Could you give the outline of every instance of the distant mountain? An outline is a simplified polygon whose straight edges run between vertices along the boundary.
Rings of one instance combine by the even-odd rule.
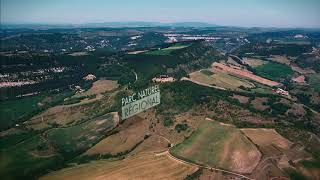
[[[156,22],[142,22],[136,21],[138,22],[109,22],[95,23],[91,23],[81,24],[78,26],[91,27],[150,27],[159,26],[160,23]]]
[[[207,23],[199,22],[180,22],[176,23],[166,24],[166,25],[174,27],[220,27],[217,25]]]
[[[170,23],[150,22],[137,21],[135,22],[107,22],[95,23],[75,24],[38,24],[34,23],[26,24],[2,24],[0,29],[14,29],[21,28],[40,29],[61,28],[93,28],[98,27],[96,28],[105,27],[117,28],[128,27],[196,27],[194,28],[203,27],[220,27],[217,25],[200,22],[184,22]]]
[[[217,25],[209,24],[210,23],[196,22],[185,22],[169,23],[151,22],[106,22],[102,23],[93,23],[83,24],[80,26],[86,26],[93,27],[91,26],[100,27],[217,27]]]

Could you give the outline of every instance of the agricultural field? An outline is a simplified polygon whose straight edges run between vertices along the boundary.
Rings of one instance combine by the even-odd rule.
[[[120,161],[110,161],[102,160],[93,162],[86,164],[64,169],[59,171],[50,173],[46,176],[39,178],[42,180],[69,179],[73,180],[80,179],[146,179],[144,180],[153,179],[182,179],[196,171],[198,168],[194,166],[182,164],[171,159],[167,156],[156,156],[153,154],[142,154],[140,155],[132,156]]]
[[[55,125],[65,125],[80,121],[86,119],[90,117],[90,111],[92,111],[93,110],[95,106],[91,104],[86,105],[73,106],[67,105],[61,105],[50,108],[42,113],[35,116],[28,121],[27,120],[24,124],[28,126],[28,128],[34,129],[37,130],[45,129]]]
[[[274,161],[274,159],[269,158],[266,158],[259,163],[255,170],[251,173],[250,177],[253,179],[265,180],[276,179],[287,179],[290,177],[288,177],[289,175],[278,167]]]
[[[275,63],[270,63],[272,62],[265,64],[257,67],[254,69],[256,74],[260,76],[271,80],[278,81],[285,79],[289,77],[293,74],[293,70],[288,66],[283,64]]]
[[[188,47],[188,45],[184,45],[176,44],[167,48],[162,49],[164,50],[173,50],[182,49]]]
[[[316,73],[313,69],[309,68],[302,68],[294,64],[295,65],[291,65],[292,70],[300,74],[305,75],[314,74]]]
[[[117,82],[118,81],[108,80],[98,80],[94,82],[91,88],[86,91],[85,92],[74,95],[73,98],[81,97],[84,96],[88,96],[97,95],[103,93],[107,91],[110,91],[115,89],[119,86]]]
[[[271,156],[279,153],[278,149],[286,150],[290,149],[290,148],[293,143],[288,140],[284,138],[273,129],[253,129],[247,128],[249,129],[241,129],[242,133],[243,131],[247,137],[248,137],[256,144],[260,147],[264,155],[269,156]],[[269,153],[267,150],[270,150],[273,149],[276,151],[274,152],[270,151]],[[276,146],[276,148],[274,148],[272,147]]]
[[[68,55],[76,57],[82,56],[86,56],[89,54],[86,52],[75,52],[71,53]]]
[[[277,39],[277,44],[283,44],[288,45],[292,44],[301,45],[309,45],[312,43],[307,39],[279,39],[278,41]]]
[[[87,120],[87,119],[101,115],[111,107],[114,101],[115,96],[116,92],[107,92],[107,93],[95,95],[94,99],[85,98],[79,101],[73,101],[73,99],[80,99],[78,98],[66,98],[63,105],[59,105],[52,107],[33,117],[29,120],[24,123],[28,128],[36,130],[41,130],[45,129],[59,125],[64,126],[69,125],[83,121]]]
[[[239,177],[235,175],[224,173],[220,171],[215,171],[207,169],[202,169],[202,171],[200,171],[198,176],[197,176],[199,180],[218,180],[235,179],[239,179]],[[196,174],[195,172],[194,174]]]
[[[263,128],[255,129],[246,128],[241,130],[250,140],[258,146],[263,155],[263,159],[259,164],[256,173],[262,173],[261,171],[267,171],[272,167],[273,176],[287,176],[291,174],[288,171],[288,169],[295,169],[294,171],[298,173],[302,173],[308,177],[310,174],[314,173],[315,169],[319,169],[319,167],[312,167],[309,169],[301,164],[303,162],[309,163],[311,159],[312,161],[312,156],[307,152],[304,149],[303,145],[299,143],[294,143],[290,141],[283,137],[273,129],[261,129]],[[313,174],[311,177],[320,177],[318,173],[318,175]],[[257,176],[259,177],[262,175],[260,174]]]
[[[255,99],[251,101],[251,105],[254,106],[252,107],[260,111],[264,111],[268,109],[269,108],[271,107],[266,103],[268,103],[268,99],[264,97],[255,97],[257,98],[253,98]]]
[[[298,162],[302,159],[308,159],[312,156],[305,151],[304,151],[300,144],[296,144],[291,142],[283,137],[279,134],[273,129],[263,129],[259,128],[261,129],[241,129],[241,131],[245,133],[245,135],[251,139],[254,143],[258,145],[264,156],[268,157],[276,155],[282,156],[283,155],[290,160],[294,162]]]
[[[268,63],[269,62],[260,59],[254,58],[243,58],[243,62],[251,67],[252,67],[254,68]]]
[[[291,61],[288,57],[279,55],[271,55],[270,59],[269,57],[268,60],[283,64],[288,65],[290,65]]]
[[[249,102],[249,97],[239,95],[235,95],[235,94],[231,97],[239,101],[240,103],[245,104]]]
[[[314,179],[320,179],[320,166],[319,162],[313,161],[302,161],[298,163],[297,164],[297,169],[295,173],[297,173],[297,172],[305,178]]]
[[[225,73],[230,74],[237,76],[244,77],[262,84],[273,87],[274,86],[278,86],[281,84],[279,83],[274,81],[258,76],[247,70],[233,68],[229,66],[222,63],[220,63],[214,62],[213,64],[212,62],[212,67],[213,71],[220,71]],[[255,68],[255,69],[259,68],[262,70],[268,70],[273,71],[272,66],[270,70],[268,65],[272,63],[267,63],[269,64],[262,65]],[[266,65],[268,68],[265,68]],[[281,65],[283,66],[285,66],[286,65]],[[275,72],[278,73],[280,72]],[[278,64],[280,65],[282,64]]]
[[[133,155],[141,153],[147,153],[151,154],[153,153],[155,154],[163,152],[167,150],[169,142],[164,137],[154,134],[149,137],[150,138],[145,139],[142,143],[131,152],[130,155]]]
[[[166,56],[171,55],[171,53],[177,50],[182,49],[188,47],[188,45],[184,45],[176,44],[167,48],[159,49],[160,50],[149,51],[143,54],[149,55],[162,56],[162,55]]]
[[[127,53],[127,54],[132,55],[144,53],[148,51],[149,50],[142,50],[138,51],[132,51]]]
[[[92,85],[92,87],[84,92],[78,93],[69,98],[66,98],[64,101],[63,105],[68,105],[62,107],[69,108],[67,107],[71,108],[74,106],[78,106],[93,103],[104,98],[105,94],[114,90],[119,87],[119,85],[117,81],[111,80],[96,80]]]
[[[242,134],[240,130],[231,125],[223,124],[212,120],[206,119],[193,134],[180,144],[176,145],[170,150],[173,155],[184,160],[206,165],[217,167],[241,173],[249,173],[253,171],[253,170],[260,161],[261,155],[257,148],[251,143],[247,137]]]
[[[72,156],[89,148],[93,146],[95,143],[100,141],[105,135],[119,124],[119,116],[115,113],[109,113],[102,116],[98,117],[94,119],[75,126],[63,128],[57,128],[47,131],[45,135],[48,139],[61,153],[67,157]]]
[[[190,77],[192,81],[196,81],[205,84],[212,85],[234,90],[237,89],[242,86],[242,87],[249,88],[253,88],[255,87],[254,84],[246,80],[241,79],[237,77],[229,75],[224,73],[218,72],[212,72],[208,70],[202,70],[190,74]]]
[[[214,74],[211,70],[205,69],[199,71],[201,72],[201,73],[205,75],[210,76],[214,75]]]
[[[305,78],[305,76],[301,75],[299,76],[294,78],[293,76],[291,80],[294,82],[301,84],[305,84],[306,83]]]
[[[247,128],[249,129],[241,129],[242,132],[248,137],[256,144],[258,145],[263,154],[267,157],[277,155],[285,155],[288,159],[294,161],[292,162],[297,162],[302,159],[308,159],[312,156],[305,151],[304,151],[300,144],[295,144],[286,139],[279,134],[273,129],[261,129],[263,128],[255,129],[251,129]]]
[[[137,116],[127,119],[123,124],[122,123],[118,133],[112,135],[105,138],[85,152],[84,155],[105,154],[115,154],[127,151],[131,149],[137,144],[144,140],[146,134],[147,134],[149,126],[149,121],[146,119]]]

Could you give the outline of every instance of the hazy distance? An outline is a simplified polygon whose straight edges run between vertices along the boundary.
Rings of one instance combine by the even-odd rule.
[[[105,22],[129,22],[133,21],[156,22],[168,23],[179,22],[201,22],[213,24],[230,26],[259,27],[287,27],[320,28],[320,1],[318,0],[203,0],[199,1],[193,0],[129,0],[89,0],[67,0],[44,1],[42,0],[1,0],[1,23],[12,23],[16,24],[23,23],[44,23],[53,24],[62,23],[75,24]]]

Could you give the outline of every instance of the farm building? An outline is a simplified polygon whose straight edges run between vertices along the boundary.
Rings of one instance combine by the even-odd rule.
[[[167,82],[172,82],[176,81],[176,79],[172,77],[170,77],[166,75],[161,75],[158,77],[156,77],[151,80],[154,82],[158,82],[162,83]]]

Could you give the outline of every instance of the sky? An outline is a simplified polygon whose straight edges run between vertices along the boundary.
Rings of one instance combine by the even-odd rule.
[[[1,23],[34,23],[57,24],[64,23],[73,24],[106,22],[126,22],[135,21],[158,22],[204,22],[219,25],[253,27],[289,27],[320,28],[320,0],[1,0],[1,18]]]

